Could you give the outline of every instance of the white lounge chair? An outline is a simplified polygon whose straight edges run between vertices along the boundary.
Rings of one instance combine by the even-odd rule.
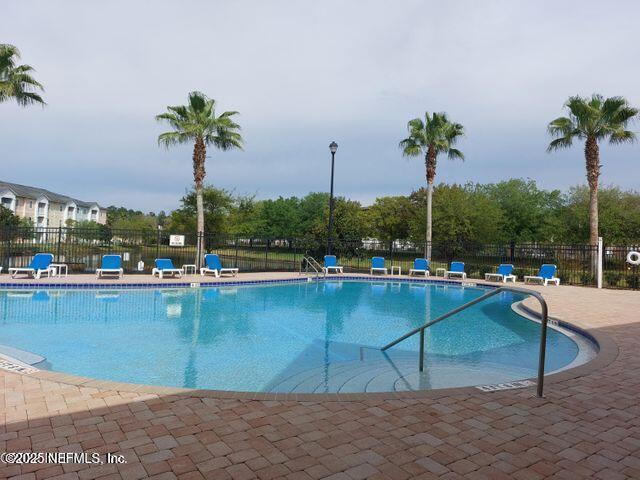
[[[32,276],[38,280],[45,273],[47,277],[51,277],[56,271],[51,265],[54,257],[53,254],[47,253],[38,253],[33,258],[29,266],[27,267],[19,267],[9,268],[8,272],[14,279],[17,274],[25,274],[29,276]]]
[[[430,276],[429,265],[429,260],[422,258],[415,258],[413,268],[409,270],[409,276],[412,276],[414,274],[422,274],[425,276]]]
[[[458,276],[463,279],[466,279],[467,275],[464,270],[464,266],[465,266],[464,262],[454,261],[456,262],[451,262],[449,271],[445,271],[444,278],[450,278],[453,276]]]
[[[104,255],[102,258],[101,268],[97,269],[96,272],[97,278],[101,278],[105,275],[116,275],[119,279],[122,275],[123,277],[122,259],[121,255]]]
[[[321,268],[325,274],[329,274],[332,270],[336,273],[343,274],[343,267],[338,265],[336,256],[332,255],[325,255],[324,260],[324,267]]]
[[[492,280],[501,282],[506,283],[509,281],[516,282],[516,276],[512,274],[514,267],[512,264],[501,264],[495,273],[485,273],[485,280],[490,281]]]
[[[156,267],[152,269],[152,276],[158,275],[159,278],[162,279],[164,275],[168,275],[182,277],[183,273],[182,269],[175,268],[173,264],[171,259],[156,259],[155,262]]]
[[[539,270],[538,275],[534,276],[524,276],[524,283],[530,283],[531,281],[535,281],[538,283],[542,283],[545,287],[549,283],[553,283],[557,286],[561,285],[560,284],[560,279],[555,276],[557,271],[557,266],[554,264],[543,264]]]
[[[372,257],[371,262],[370,274],[374,275],[374,272],[381,272],[386,275],[388,274],[388,270],[385,266],[385,261],[384,257]]]
[[[207,274],[212,274],[216,277],[220,277],[221,275],[228,274],[235,276],[238,274],[239,270],[238,268],[223,268],[220,260],[218,254],[208,254],[204,256],[205,266],[200,269],[201,276],[205,276]]]

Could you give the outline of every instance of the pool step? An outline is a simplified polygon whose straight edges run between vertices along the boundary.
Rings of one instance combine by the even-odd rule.
[[[412,373],[417,370],[417,355],[411,353],[398,355],[391,361],[381,354],[375,355],[374,359],[357,360],[342,362],[334,362],[330,364],[298,371],[287,378],[271,386],[269,391],[278,392],[306,393],[310,392],[321,393],[353,392],[394,390],[393,386],[397,381],[401,381],[403,375]]]
[[[350,393],[396,391],[411,391],[451,386],[453,381],[453,386],[498,383],[513,378],[513,370],[505,369],[505,365],[483,362],[473,365],[457,362],[452,359],[434,357],[426,359],[424,372],[418,372],[418,353],[406,352],[387,357],[381,354],[361,361],[334,362],[327,365],[302,370],[277,383],[271,385],[268,391],[272,392],[303,393]],[[531,372],[522,370],[522,379],[531,376]],[[444,380],[448,383],[440,385]]]

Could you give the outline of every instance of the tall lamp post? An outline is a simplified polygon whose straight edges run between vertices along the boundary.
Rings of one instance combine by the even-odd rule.
[[[329,146],[331,154],[331,184],[330,189],[329,212],[328,237],[327,250],[327,254],[331,256],[332,250],[333,219],[334,200],[333,198],[334,186],[334,166],[335,154],[339,145],[333,140]]]

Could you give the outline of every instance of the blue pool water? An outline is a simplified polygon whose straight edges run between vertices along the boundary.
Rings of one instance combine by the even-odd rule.
[[[47,357],[46,368],[93,378],[156,385],[243,391],[312,392],[348,392],[410,390],[484,384],[535,377],[539,342],[539,325],[512,312],[510,304],[523,298],[506,292],[433,326],[426,335],[425,372],[418,373],[417,336],[382,354],[379,348],[414,327],[486,292],[482,289],[419,283],[329,281],[321,282],[232,287],[122,290],[47,290],[40,291],[0,290],[0,343]],[[549,329],[546,370],[553,371],[570,363],[579,352],[575,342],[560,332]]]

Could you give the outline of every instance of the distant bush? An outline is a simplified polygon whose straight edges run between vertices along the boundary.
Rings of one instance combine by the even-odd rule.
[[[623,277],[624,276],[620,273],[616,272],[606,272],[604,276],[605,282],[606,285],[613,286],[618,286]]]

